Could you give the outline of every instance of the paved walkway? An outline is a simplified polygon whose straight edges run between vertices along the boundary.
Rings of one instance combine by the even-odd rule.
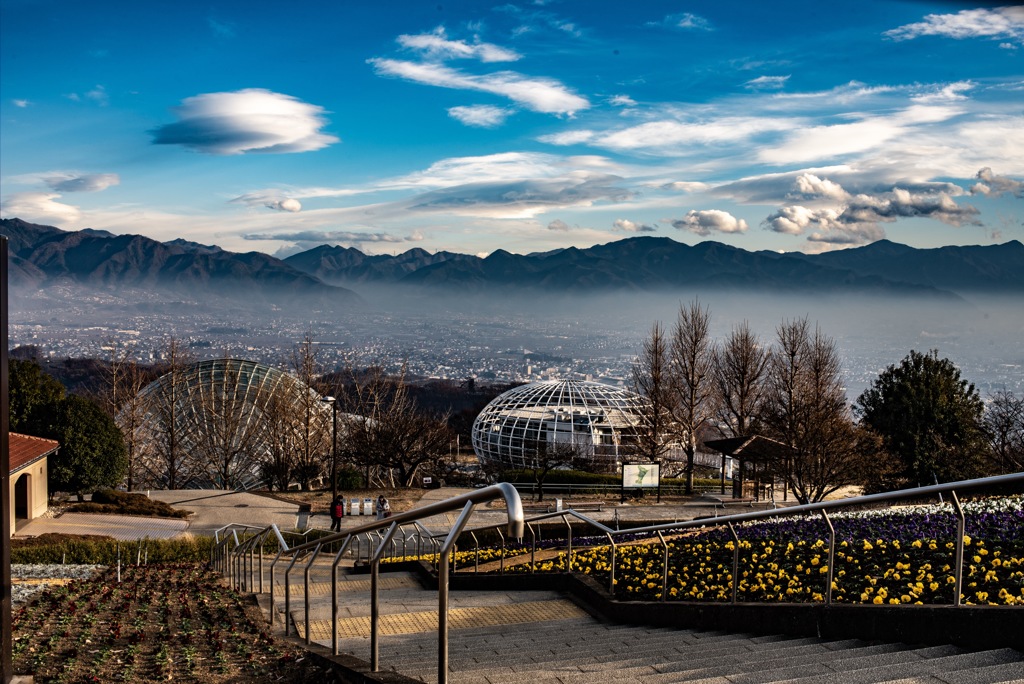
[[[309,516],[299,514],[299,505],[264,495],[242,492],[224,492],[212,490],[153,491],[147,492],[151,498],[194,513],[188,521],[153,518],[66,513],[58,517],[33,520],[18,529],[17,536],[36,536],[47,533],[106,535],[124,540],[168,538],[186,532],[203,535],[212,535],[214,531],[233,523],[264,527],[273,523],[283,530],[308,528],[330,529],[330,517],[322,513]],[[747,505],[735,505],[725,509],[717,508],[713,501],[699,498],[684,504],[618,504],[613,500],[600,511],[589,511],[584,514],[614,528],[618,523],[627,526],[637,521],[680,521],[751,510]],[[474,511],[470,526],[477,527],[501,523],[508,518],[503,507],[492,508],[481,504]],[[443,488],[425,491],[416,508],[421,507],[475,490],[459,488]],[[447,531],[456,520],[460,510],[424,519],[423,524],[433,532]],[[373,516],[349,515],[342,520],[342,530],[351,529],[373,520]],[[567,499],[564,506],[569,507],[572,503]],[[765,504],[759,503],[756,508],[763,508]],[[552,505],[556,497],[550,497]]]

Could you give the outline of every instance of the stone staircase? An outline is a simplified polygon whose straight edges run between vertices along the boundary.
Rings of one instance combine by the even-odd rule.
[[[1010,648],[971,652],[952,646],[917,646],[905,644],[723,633],[684,629],[626,626],[601,623],[554,591],[454,591],[450,593],[449,681],[458,684],[588,684],[592,682],[655,684],[686,682],[693,684],[866,684],[875,682],[969,684],[1024,681],[1024,653]],[[437,682],[436,592],[420,588],[417,578],[407,573],[381,573],[380,668],[427,682]],[[369,596],[367,575],[344,575],[339,594],[339,651],[369,661]],[[310,640],[330,648],[330,587],[324,575],[314,572],[311,578]],[[290,619],[301,637],[306,633],[300,573],[294,573]],[[283,610],[283,587],[278,587],[276,610]]]

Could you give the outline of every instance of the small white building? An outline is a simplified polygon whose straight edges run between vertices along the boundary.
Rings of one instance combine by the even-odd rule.
[[[10,507],[11,523],[11,535],[15,535],[17,527],[43,514],[48,508],[48,457],[56,453],[60,447],[57,441],[20,434],[11,432],[9,436],[10,476],[10,490],[7,498]]]

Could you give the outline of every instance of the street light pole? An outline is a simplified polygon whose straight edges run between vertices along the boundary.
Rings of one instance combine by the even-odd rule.
[[[332,502],[336,499],[338,494],[337,479],[337,402],[334,396],[324,396],[321,401],[331,404],[332,410],[332,439],[331,462],[330,473],[332,497]]]

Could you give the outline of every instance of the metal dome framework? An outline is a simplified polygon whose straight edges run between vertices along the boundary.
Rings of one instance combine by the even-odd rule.
[[[533,383],[514,388],[498,396],[483,409],[474,422],[472,429],[472,446],[481,463],[517,468],[535,467],[544,454],[559,449],[570,449],[593,470],[613,470],[629,452],[642,418],[642,399],[626,390],[595,382],[566,380]]]
[[[177,443],[189,466],[185,475],[192,485],[228,488],[255,484],[260,463],[270,455],[275,443],[281,444],[281,429],[295,429],[306,412],[311,430],[331,435],[331,408],[322,402],[320,395],[292,375],[278,369],[247,360],[223,358],[200,361],[164,375],[144,388],[138,395],[144,410],[142,432],[153,445],[162,439],[173,429]],[[159,481],[162,464],[155,454],[159,449],[150,448],[147,468]]]

